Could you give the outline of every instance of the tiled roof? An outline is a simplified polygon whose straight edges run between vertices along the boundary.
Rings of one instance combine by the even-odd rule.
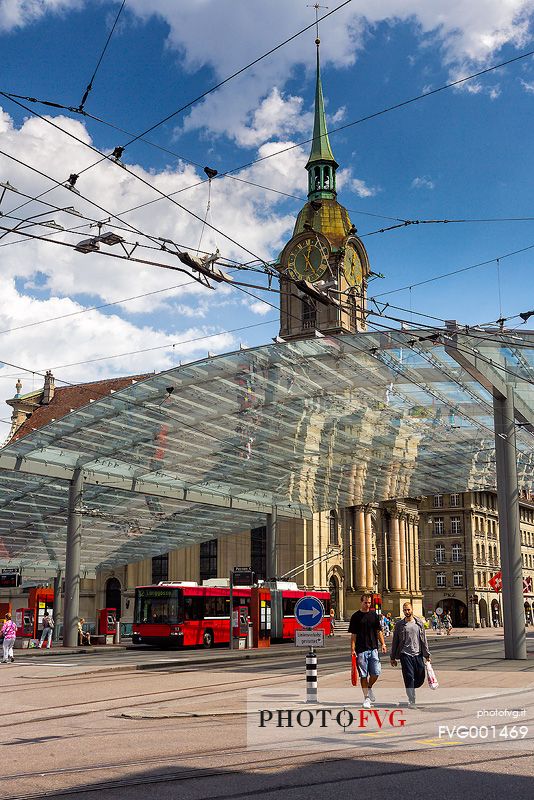
[[[55,419],[59,419],[70,412],[88,404],[91,400],[95,401],[107,395],[112,391],[116,391],[125,388],[135,382],[151,377],[152,373],[139,375],[119,377],[95,382],[64,387],[56,387],[52,401],[47,405],[40,405],[25,422],[19,428],[11,441],[15,441],[35,430],[40,428]]]

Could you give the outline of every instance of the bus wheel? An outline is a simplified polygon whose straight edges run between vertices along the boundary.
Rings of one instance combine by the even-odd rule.
[[[213,647],[214,641],[214,637],[212,629],[205,629],[203,637],[203,644],[204,648],[208,649]]]

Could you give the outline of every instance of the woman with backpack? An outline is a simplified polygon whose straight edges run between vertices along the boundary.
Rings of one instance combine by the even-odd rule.
[[[13,652],[17,629],[15,624],[11,618],[11,614],[7,613],[5,617],[5,621],[1,630],[0,635],[4,636],[3,643],[3,659],[1,663],[7,663],[14,661]]]

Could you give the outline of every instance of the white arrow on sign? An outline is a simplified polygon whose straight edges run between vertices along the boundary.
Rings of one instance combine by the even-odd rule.
[[[319,615],[321,615],[321,611],[315,608],[311,609],[303,609],[299,610],[299,615],[302,616],[307,615],[311,615],[312,619]]]

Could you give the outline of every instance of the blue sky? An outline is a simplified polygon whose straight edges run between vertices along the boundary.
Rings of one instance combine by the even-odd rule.
[[[399,220],[530,217],[532,213],[534,62],[532,56],[476,80],[331,135],[331,146],[340,166],[339,201],[347,207],[368,250],[372,268],[386,277],[372,282],[368,294],[398,306],[469,324],[484,323],[534,308],[531,267],[534,250],[409,290],[396,289],[534,245],[533,221],[422,225],[368,235]],[[164,369],[185,360],[269,341],[278,332],[277,311],[227,286],[210,291],[173,272],[70,250],[48,242],[24,241],[12,233],[0,241],[0,359],[38,371],[52,368],[59,380],[79,382],[115,375]],[[322,77],[330,129],[342,125],[534,48],[531,0],[474,0],[470,3],[439,0],[354,0],[321,24]],[[303,2],[244,0],[132,0],[126,4],[84,108],[109,124],[138,134],[313,21],[313,10]],[[206,214],[207,184],[197,186],[204,164],[225,172],[309,138],[312,124],[315,49],[313,28],[149,135],[150,140],[168,153],[140,141],[126,148],[122,162],[137,175],[166,193],[185,189],[175,199],[202,218]],[[1,91],[78,106],[121,4],[105,0],[4,0],[0,2]],[[0,96],[0,151],[0,178],[33,198],[98,160],[95,154],[63,131],[108,154],[130,137],[78,114],[29,103],[24,104],[56,124],[56,128]],[[72,206],[95,221],[113,213],[151,237],[167,237],[195,251],[201,237],[200,223],[177,206],[161,199],[133,212],[123,212],[159,197],[150,187],[108,161],[87,171],[78,179],[79,196],[57,186],[42,199],[59,208]],[[201,248],[219,248],[224,257],[242,263],[251,259],[250,252],[272,261],[290,236],[301,201],[226,178],[213,181],[209,221],[242,247],[206,228]],[[235,176],[305,199],[307,144],[235,172]],[[33,201],[0,222],[8,227],[37,213],[68,227],[85,221]],[[27,391],[40,386],[42,379],[6,365],[0,368],[0,398],[12,397],[17,376]],[[13,328],[154,291],[147,297],[32,327]],[[57,233],[36,225],[27,231],[70,242],[96,234],[96,228],[81,227],[78,234]],[[0,206],[4,216],[25,200],[9,191]],[[139,247],[140,257],[163,261],[166,254]],[[129,232],[127,241],[150,245],[150,240]],[[257,291],[257,296],[277,305],[276,295]],[[132,355],[119,355],[148,348],[160,349]],[[0,441],[9,426],[0,422]]]

